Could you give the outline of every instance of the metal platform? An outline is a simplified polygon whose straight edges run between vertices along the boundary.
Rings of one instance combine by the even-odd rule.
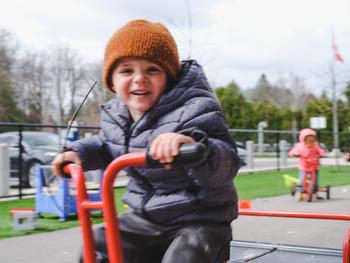
[[[342,263],[342,251],[339,249],[332,249],[311,247],[283,245],[264,243],[259,243],[243,241],[232,241],[230,247],[230,259],[229,263],[240,263],[244,262],[265,263],[287,263],[296,262],[301,263],[305,262],[310,263]]]

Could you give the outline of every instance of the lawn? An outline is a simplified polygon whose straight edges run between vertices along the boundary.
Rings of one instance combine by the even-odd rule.
[[[278,171],[268,172],[262,172],[251,174],[244,174],[240,175],[235,179],[235,183],[238,193],[240,200],[247,199],[253,200],[257,198],[283,195],[291,193],[289,189],[284,185],[283,175],[287,174],[294,177],[298,177],[298,170],[293,169],[291,170]],[[322,167],[320,170],[319,182],[319,186],[323,187],[327,185],[333,186],[350,184],[350,167],[339,167],[338,169],[335,167]]]
[[[43,217],[36,220],[38,227],[34,230],[14,230],[12,226],[12,221],[10,217],[10,210],[13,208],[35,208],[35,198],[25,198],[27,199],[8,201],[0,201],[0,238],[5,238],[14,236],[25,235],[36,233],[52,231],[74,227],[79,225],[76,215],[71,215],[67,221],[63,222],[58,221],[58,216],[50,214],[43,214]],[[125,191],[125,188],[118,188],[115,192],[117,203],[117,208],[119,212],[127,211],[127,207],[121,202],[121,197]],[[94,212],[93,215],[93,223],[97,223],[102,222],[102,218],[100,213]]]
[[[283,174],[287,174],[292,176],[297,177],[298,171],[294,168],[293,170],[266,172],[262,172],[251,174],[243,174],[236,177],[235,182],[238,192],[240,200],[247,199],[254,199],[264,197],[268,197],[289,194],[289,189],[284,185]],[[77,217],[72,215],[67,221],[63,222],[58,221],[58,217],[53,215],[43,214],[43,218],[37,218],[38,227],[34,230],[22,231],[17,231],[13,229],[9,211],[13,208],[35,208],[35,199],[31,198],[30,199],[26,199],[10,201],[0,201],[0,238],[4,238],[16,236],[58,230],[78,226]],[[350,184],[350,167],[340,167],[339,169],[328,167],[322,167],[320,171],[320,187],[328,185],[334,186]],[[124,187],[116,189],[117,207],[118,212],[122,212],[127,210],[127,206],[123,205],[120,198],[125,191]],[[95,213],[92,221],[95,223],[103,222],[99,213]]]

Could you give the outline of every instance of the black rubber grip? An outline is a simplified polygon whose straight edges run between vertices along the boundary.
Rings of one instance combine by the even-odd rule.
[[[179,151],[180,151],[178,155],[174,157],[173,164],[179,163],[180,164],[190,164],[195,162],[199,160],[203,157],[206,152],[207,149],[205,145],[201,143],[195,143],[191,144],[185,144],[181,145]],[[146,166],[149,167],[158,167],[162,165],[158,160],[154,160],[147,151],[146,162]]]

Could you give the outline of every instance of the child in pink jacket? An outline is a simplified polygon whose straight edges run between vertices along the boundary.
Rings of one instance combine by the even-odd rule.
[[[316,171],[316,184],[315,186],[316,198],[320,198],[317,196],[318,186],[318,180],[319,158],[324,156],[324,152],[318,144],[316,131],[308,128],[306,129],[302,129],[299,136],[299,143],[296,144],[289,153],[289,156],[294,157],[300,157],[299,168],[300,172],[299,173],[299,178],[300,184],[302,184],[304,177],[305,172],[309,172]],[[301,201],[303,198],[303,194],[300,197]]]

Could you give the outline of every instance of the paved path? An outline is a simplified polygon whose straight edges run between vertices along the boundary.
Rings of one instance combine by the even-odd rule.
[[[350,221],[304,219],[261,217],[242,216],[233,222],[233,227],[234,239],[273,243],[311,246],[320,247],[335,248],[340,249],[346,232],[346,229],[350,227]],[[350,213],[350,185],[331,188],[331,199],[319,200],[311,203],[307,202],[298,202],[296,198],[289,195],[269,198],[260,198],[252,201],[252,209],[280,210],[320,212]]]
[[[321,220],[295,219],[268,218],[258,217],[246,217],[242,216],[233,222],[233,227],[234,239],[285,244],[292,244],[325,247],[341,248],[342,241],[344,237],[346,228],[350,226],[350,222]],[[77,228],[5,239],[0,239],[0,262],[31,263],[42,263],[46,262],[55,263],[68,263],[77,262],[80,245],[80,229]],[[260,199],[253,201],[253,208],[260,209],[271,209],[328,212],[349,212],[350,196],[350,186],[332,187],[331,190],[332,199],[309,203],[305,202],[299,202],[290,196],[284,196]]]

